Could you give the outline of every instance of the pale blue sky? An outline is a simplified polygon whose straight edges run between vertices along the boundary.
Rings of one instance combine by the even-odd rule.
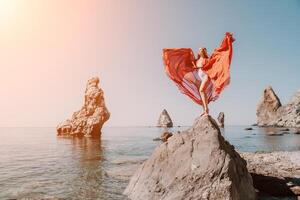
[[[233,1],[196,1],[126,0],[86,1],[83,9],[79,7],[73,8],[72,0],[55,1],[46,6],[38,5],[31,12],[47,12],[51,16],[34,25],[39,38],[26,36],[28,43],[24,43],[21,50],[10,49],[14,54],[14,58],[0,61],[1,67],[1,77],[10,78],[0,84],[3,102],[1,106],[0,126],[54,126],[82,106],[85,81],[92,76],[100,76],[102,88],[105,92],[106,103],[112,117],[106,125],[111,126],[154,125],[162,109],[167,109],[176,125],[189,125],[203,110],[181,93],[165,74],[161,54],[162,48],[183,47],[192,47],[194,51],[203,46],[207,47],[209,53],[218,46],[225,32],[232,32],[236,39],[231,70],[231,83],[218,100],[210,105],[211,115],[216,116],[221,111],[225,112],[227,124],[235,125],[255,123],[256,104],[261,97],[263,89],[271,84],[284,104],[300,87],[300,11],[300,1],[295,0]],[[0,52],[6,58],[11,54],[3,47]],[[32,47],[31,40],[35,40],[39,45]],[[63,44],[64,39],[63,34],[67,35],[68,40]],[[30,53],[25,52],[30,46]],[[50,46],[46,41],[52,41]],[[19,96],[15,97],[16,92]]]

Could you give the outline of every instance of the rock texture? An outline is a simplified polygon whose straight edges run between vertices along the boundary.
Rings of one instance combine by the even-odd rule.
[[[160,115],[159,118],[157,126],[160,127],[173,127],[173,123],[167,111],[167,110],[164,109]]]
[[[286,105],[281,105],[281,103],[279,99],[271,87],[269,85],[264,91],[263,97],[261,101],[259,103],[257,107],[257,124],[260,126],[274,126],[295,127],[299,127],[300,129],[300,90],[298,91]]]
[[[101,130],[103,125],[109,118],[110,114],[105,105],[104,99],[104,95],[102,89],[98,87],[99,81],[99,77],[94,77],[89,79],[87,83],[85,94],[84,103],[83,107],[78,111],[73,113],[71,119],[68,119],[61,123],[57,127],[57,136],[77,136],[82,137],[80,136],[91,137],[97,137],[101,134]]]
[[[299,150],[294,152],[282,152],[260,153],[241,153],[241,156],[247,161],[247,165],[248,169],[251,174],[253,179],[254,187],[259,191],[260,195],[267,195],[277,197],[296,197],[300,198],[300,154]]]
[[[134,174],[129,184],[124,192],[130,199],[137,200],[169,200],[202,199],[217,200],[221,199],[228,200],[249,200],[256,199],[256,194],[252,184],[252,179],[246,168],[246,163],[228,142],[222,136],[216,122],[209,116],[202,116],[196,120],[192,128],[179,134],[175,134],[164,143],[157,147],[149,159],[144,162]]]
[[[225,116],[224,112],[220,112],[217,119],[218,119],[218,120],[220,127],[224,128],[222,127],[224,127]]]

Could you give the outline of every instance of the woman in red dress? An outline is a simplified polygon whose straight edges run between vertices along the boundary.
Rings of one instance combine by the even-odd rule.
[[[232,56],[232,44],[234,40],[231,33],[227,32],[219,48],[214,50],[211,56],[208,56],[206,48],[200,48],[198,54],[198,58],[195,59],[192,49],[188,48],[181,48],[163,49],[163,58],[167,75],[173,80],[178,87],[180,91],[190,97],[196,103],[203,106],[204,114],[209,114],[208,104],[212,101],[215,101],[223,90],[230,82],[230,67]]]

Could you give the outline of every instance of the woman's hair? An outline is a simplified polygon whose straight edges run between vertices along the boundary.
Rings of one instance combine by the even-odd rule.
[[[199,57],[208,58],[208,56],[207,51],[205,47],[201,48],[199,48],[198,54],[198,58],[197,59],[201,58]]]

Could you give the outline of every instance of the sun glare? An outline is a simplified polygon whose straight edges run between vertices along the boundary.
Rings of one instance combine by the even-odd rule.
[[[0,26],[6,25],[8,23],[12,22],[14,18],[18,15],[18,10],[19,4],[18,0],[0,0]]]

